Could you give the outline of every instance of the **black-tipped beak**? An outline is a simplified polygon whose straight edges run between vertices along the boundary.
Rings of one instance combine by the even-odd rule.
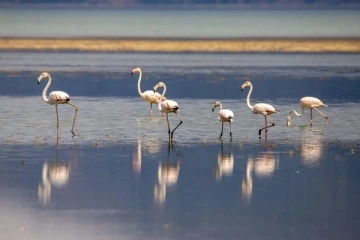
[[[153,90],[154,94],[156,91],[154,88]]]
[[[214,112],[214,108],[212,108],[212,112]]]
[[[241,92],[242,91],[245,89],[241,88]]]
[[[133,75],[133,72],[131,72],[131,75]]]
[[[38,83],[39,84],[40,84],[39,80]]]

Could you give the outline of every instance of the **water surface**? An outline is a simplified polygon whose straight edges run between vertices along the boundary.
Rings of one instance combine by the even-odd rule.
[[[359,120],[359,55],[352,54],[127,54],[6,52],[0,56],[0,100],[2,104],[0,119],[0,234],[6,239],[237,239],[358,239],[360,235],[358,228],[360,216],[359,163],[360,145]],[[169,147],[167,139],[167,123],[153,105],[155,118],[149,119],[149,106],[137,94],[137,75],[131,75],[131,70],[138,66],[143,68],[142,90],[149,90],[160,80],[168,85],[167,97],[177,101],[184,122],[175,133],[175,143]],[[75,128],[76,135],[73,139],[70,132],[74,110],[71,106],[60,106],[60,140],[56,142],[56,116],[54,107],[42,102],[41,95],[45,83],[37,84],[37,77],[44,71],[49,71],[53,78],[52,90],[62,90],[69,93],[73,103],[80,107]],[[252,114],[246,106],[245,100],[248,89],[241,93],[240,86],[245,80],[252,80],[254,87],[251,103],[266,102],[281,110],[271,118],[277,124],[269,130],[267,139],[259,139],[257,133],[264,123],[262,116]],[[320,115],[314,112],[314,126],[309,127],[309,111],[301,118],[293,118],[291,127],[285,127],[286,112],[292,109],[299,110],[299,99],[305,95],[317,96],[329,105],[321,111],[329,116],[329,126]],[[232,125],[233,141],[229,140],[228,124],[224,128],[223,142],[218,139],[222,127],[211,107],[214,100],[219,100],[236,114]],[[175,115],[169,115],[171,127],[179,122]]]

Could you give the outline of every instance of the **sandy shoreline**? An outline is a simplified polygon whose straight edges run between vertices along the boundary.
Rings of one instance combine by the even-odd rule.
[[[24,39],[16,38],[4,38],[0,40],[0,50],[4,51],[15,50],[65,51],[119,52],[212,52],[278,52],[282,53],[301,52],[308,53],[313,52],[317,53],[328,52],[360,53],[360,39],[90,39],[42,39],[28,38]]]

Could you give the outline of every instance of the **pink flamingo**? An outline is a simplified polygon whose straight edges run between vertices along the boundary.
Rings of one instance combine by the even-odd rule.
[[[54,91],[50,92],[49,97],[48,99],[46,96],[47,91],[51,84],[52,79],[51,78],[50,74],[46,72],[43,72],[38,78],[38,83],[39,85],[43,78],[48,78],[48,82],[43,91],[42,94],[43,101],[51,105],[55,105],[56,109],[57,121],[57,137],[59,137],[59,123],[58,108],[58,104],[67,104],[73,106],[75,110],[75,114],[74,117],[71,131],[74,137],[75,135],[74,131],[74,126],[77,114],[78,108],[77,106],[72,104],[71,102],[68,94],[62,91]]]
[[[140,68],[137,68],[133,69],[131,74],[133,75],[134,73],[139,72],[138,85],[137,84],[138,92],[139,94],[142,99],[150,103],[150,117],[154,116],[153,115],[152,108],[152,104],[158,104],[160,96],[162,96],[157,92],[155,92],[151,90],[148,90],[144,92],[141,91],[140,85],[142,78],[142,71]],[[165,100],[167,99],[163,96],[162,99]]]
[[[214,113],[214,109],[217,107],[221,108],[220,109],[218,113],[218,118],[221,123],[222,121],[222,126],[221,133],[219,138],[221,139],[221,138],[223,134],[223,126],[224,122],[228,122],[229,123],[230,131],[230,138],[232,138],[231,123],[232,122],[234,118],[234,114],[231,110],[222,108],[222,104],[218,101],[216,101],[213,105],[212,110]]]
[[[159,96],[159,100],[158,105],[159,111],[166,114],[167,121],[168,127],[169,140],[173,141],[173,135],[175,131],[183,122],[177,112],[179,111],[178,103],[172,100],[163,100],[166,90],[166,86],[165,83],[161,82],[159,82],[154,86],[153,91],[155,92],[159,87],[163,87],[163,92],[161,96]],[[170,132],[170,128],[168,116],[168,113],[174,113],[178,117],[180,121],[178,125]]]
[[[259,137],[260,139],[261,132],[264,128],[267,137],[267,129],[271,127],[275,126],[275,124],[269,117],[269,115],[280,112],[279,111],[279,110],[273,107],[272,105],[264,103],[261,103],[255,104],[253,107],[250,103],[250,96],[252,92],[253,88],[253,86],[251,82],[250,81],[246,81],[241,87],[242,92],[243,91],[245,87],[250,87],[249,93],[248,93],[246,102],[248,107],[251,111],[252,113],[256,114],[260,114],[264,116],[265,118],[265,127],[260,129],[259,130]],[[267,119],[269,119],[272,124],[271,125],[267,125]]]
[[[310,126],[312,126],[312,109],[314,109],[320,113],[326,120],[326,124],[328,125],[328,117],[323,113],[319,110],[316,108],[323,107],[323,106],[326,107],[328,106],[322,101],[317,98],[313,97],[304,97],[300,99],[301,114],[298,113],[294,110],[289,111],[289,112],[287,115],[287,126],[290,126],[291,124],[291,115],[293,112],[296,116],[300,117],[304,114],[305,108],[311,109],[310,110]]]

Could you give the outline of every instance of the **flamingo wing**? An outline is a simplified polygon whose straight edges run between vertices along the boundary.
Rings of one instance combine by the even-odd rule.
[[[256,114],[268,115],[279,112],[280,111],[272,106],[272,105],[264,103],[259,103],[255,105],[254,104],[253,112]]]
[[[166,112],[174,112],[178,111],[179,108],[177,102],[176,102],[172,100],[164,100],[166,101],[162,101],[161,104],[162,110]]]
[[[152,90],[148,90],[143,93],[143,99],[148,102],[151,103],[158,103],[159,100],[161,96],[161,94],[157,92],[155,92]],[[163,100],[166,100],[165,96],[164,98],[163,96]]]
[[[70,102],[70,98],[68,94],[62,91],[54,91],[49,94],[49,101],[54,104],[57,103],[57,104],[61,104]]]
[[[304,97],[300,99],[300,105],[307,108],[317,108],[315,107],[325,106],[325,103],[320,100],[320,99],[313,97]]]
[[[234,114],[231,110],[227,109],[223,109],[219,111],[218,116],[219,121],[226,122],[232,122],[234,118]]]

